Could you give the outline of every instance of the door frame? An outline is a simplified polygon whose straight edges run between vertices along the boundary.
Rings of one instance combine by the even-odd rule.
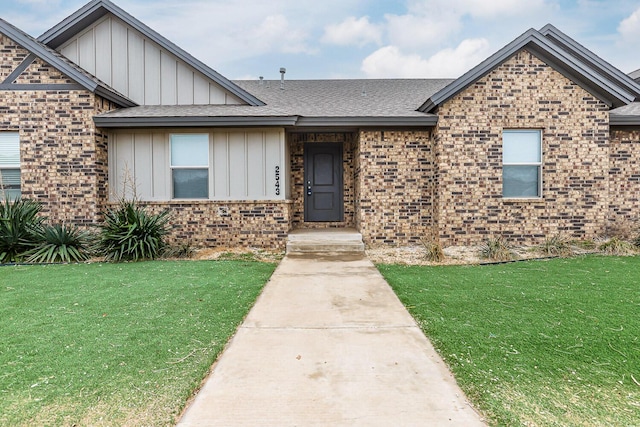
[[[344,142],[328,142],[316,143],[305,142],[303,149],[304,154],[303,175],[303,198],[304,222],[343,222],[345,214],[344,211],[344,167],[343,163],[344,159]],[[338,203],[339,215],[337,219],[325,221],[309,220],[309,203],[307,193],[307,183],[310,179],[309,174],[310,169],[308,166],[310,159],[310,151],[307,147],[320,147],[322,146],[329,146],[333,148],[337,148],[335,151],[338,157],[337,167],[339,169],[337,173],[338,199]]]

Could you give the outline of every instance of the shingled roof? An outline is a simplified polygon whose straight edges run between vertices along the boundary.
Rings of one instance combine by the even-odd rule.
[[[129,108],[103,114],[95,117],[96,124],[105,127],[141,126],[180,126],[205,125],[230,126],[265,125],[283,125],[307,127],[320,126],[342,126],[349,127],[372,126],[434,126],[438,116],[417,111],[421,103],[453,80],[449,79],[355,79],[351,80],[286,80],[282,90],[280,81],[235,81],[234,83],[255,95],[267,104],[262,106],[214,105],[184,106],[149,106]]]

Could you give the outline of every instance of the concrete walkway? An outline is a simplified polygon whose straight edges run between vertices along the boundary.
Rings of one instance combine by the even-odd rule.
[[[179,426],[484,426],[481,418],[469,405],[444,364],[398,299],[371,262],[363,256],[288,255],[284,258],[246,319],[217,363],[205,384],[179,422]]]

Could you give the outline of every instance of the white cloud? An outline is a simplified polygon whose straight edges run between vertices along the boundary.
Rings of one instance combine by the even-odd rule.
[[[361,69],[369,78],[383,78],[387,77],[404,78],[453,78],[459,76],[488,57],[489,42],[485,39],[468,39],[463,41],[454,49],[444,49],[426,59],[417,54],[404,54],[397,46],[387,46],[378,50],[363,60]]]
[[[370,43],[381,44],[382,40],[382,32],[380,26],[372,24],[367,16],[357,19],[354,17],[349,17],[339,24],[335,24],[326,26],[324,34],[321,41],[325,43],[345,46],[352,45],[361,47]]]
[[[621,21],[618,27],[618,31],[622,38],[627,41],[633,41],[637,42],[638,39],[640,39],[640,7],[628,17]]]

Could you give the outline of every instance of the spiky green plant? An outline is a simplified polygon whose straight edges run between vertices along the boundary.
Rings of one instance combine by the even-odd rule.
[[[119,262],[124,261],[138,261],[148,259],[154,259],[162,255],[166,245],[164,238],[168,232],[169,211],[164,211],[158,214],[150,214],[146,212],[144,207],[140,206],[134,201],[128,201],[122,200],[116,208],[110,209],[105,213],[105,222],[100,225],[99,240],[99,248],[107,260]]]
[[[37,202],[32,200],[19,198],[14,200],[7,197],[2,201],[0,201],[0,263],[18,262],[23,260],[26,253],[35,246],[36,236],[44,220],[39,214],[41,210],[41,205]]]
[[[41,228],[36,235],[37,241],[37,246],[27,253],[29,257],[27,259],[28,262],[48,263],[61,262],[79,262],[88,260],[92,254],[92,237],[88,232],[80,230],[77,226],[69,225],[58,224],[54,225],[46,225]]]

